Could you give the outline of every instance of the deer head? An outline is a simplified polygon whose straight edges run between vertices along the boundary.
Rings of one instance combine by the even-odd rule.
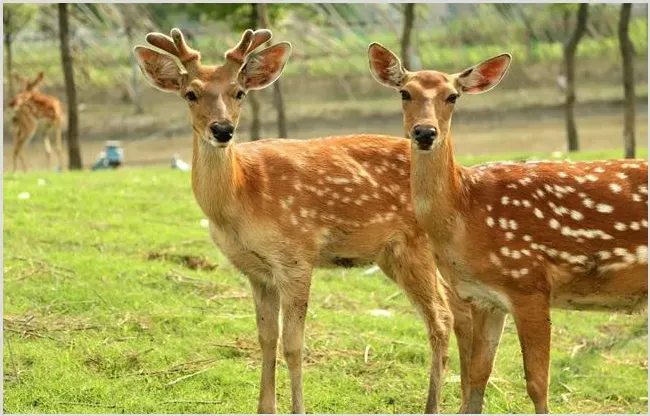
[[[429,151],[435,142],[442,142],[447,137],[456,100],[464,93],[479,94],[490,90],[499,83],[508,70],[512,57],[505,53],[486,60],[463,71],[451,75],[441,72],[428,70],[415,72],[407,71],[394,53],[378,43],[372,43],[369,47],[369,62],[372,75],[380,84],[396,89],[401,93],[405,134],[412,140],[416,150]]]
[[[150,84],[163,91],[178,93],[188,104],[191,115],[193,129],[196,136],[215,147],[225,148],[230,143],[239,120],[242,103],[247,91],[262,89],[273,83],[281,74],[291,52],[291,45],[287,42],[282,42],[255,53],[254,50],[272,37],[271,32],[265,29],[254,31],[249,29],[244,32],[239,43],[225,53],[225,63],[220,66],[202,65],[200,53],[187,45],[180,30],[174,27],[170,37],[160,33],[150,33],[145,37],[148,43],[164,52],[145,46],[136,46],[134,50],[140,69]]]
[[[10,109],[15,109],[21,106],[32,97],[34,93],[38,91],[38,88],[37,88],[42,81],[44,77],[44,72],[40,71],[35,77],[34,79],[30,80],[20,75],[16,72],[12,72],[12,76],[18,85],[20,85],[20,91],[16,96],[12,98],[8,105]]]

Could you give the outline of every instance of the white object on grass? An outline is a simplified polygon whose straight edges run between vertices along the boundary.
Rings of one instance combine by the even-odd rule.
[[[175,154],[172,158],[171,165],[172,169],[177,169],[183,171],[189,171],[191,168],[189,164],[184,161],[180,159],[179,155]]]
[[[18,199],[25,200],[29,199],[30,197],[30,196],[29,192],[23,192],[18,195]]]
[[[383,317],[390,317],[392,316],[392,312],[388,311],[390,310],[380,309],[374,309],[369,312],[369,313],[374,316]]]
[[[200,225],[205,228],[207,228],[209,225],[209,220],[204,218],[200,220]]]

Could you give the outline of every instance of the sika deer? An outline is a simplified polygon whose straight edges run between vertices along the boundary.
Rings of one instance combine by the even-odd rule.
[[[364,135],[310,140],[264,140],[247,143],[233,143],[233,135],[239,119],[241,104],[247,90],[265,88],[279,77],[291,50],[289,43],[282,42],[253,54],[254,50],[272,36],[268,30],[245,31],[239,44],[225,54],[224,66],[205,66],[200,63],[200,53],[187,46],[179,29],[172,29],[170,38],[158,32],[147,35],[147,41],[165,52],[139,46],[134,49],[142,71],[151,84],[164,91],[177,93],[188,102],[192,118],[193,144],[192,187],[197,202],[210,221],[210,233],[214,242],[228,258],[250,281],[255,301],[259,340],[262,351],[262,369],[258,413],[276,412],[275,382],[276,352],[279,335],[279,316],[281,310],[283,352],[290,373],[293,413],[304,413],[302,385],[302,353],[305,322],[313,267],[350,267],[376,262],[388,276],[402,287],[425,321],[432,352],[432,364],[426,412],[437,412],[440,387],[446,361],[452,317],[425,234],[417,225],[411,208],[409,188],[409,140]],[[467,399],[469,362],[472,332],[468,306],[452,297],[451,307],[455,316],[454,324],[461,352],[463,399]]]
[[[15,173],[17,159],[19,158],[25,171],[28,169],[21,153],[23,148],[33,137],[39,121],[43,121],[47,126],[44,138],[44,145],[49,169],[51,165],[51,155],[52,151],[49,134],[54,133],[54,143],[61,169],[63,169],[62,144],[61,133],[62,117],[61,102],[55,97],[40,93],[37,88],[45,74],[41,71],[32,81],[27,80],[14,73],[13,75],[22,86],[21,91],[10,101],[8,107],[15,111],[12,119],[13,153],[13,164],[12,169]]]
[[[562,162],[492,163],[466,168],[455,163],[450,129],[454,103],[463,94],[478,94],[492,89],[505,75],[511,60],[510,54],[502,54],[453,75],[432,71],[407,72],[394,54],[375,42],[369,46],[370,67],[375,79],[382,84],[399,90],[402,96],[404,128],[412,143],[411,185],[416,218],[429,235],[442,276],[450,281],[462,298],[470,298],[494,313],[488,316],[494,323],[488,326],[474,325],[484,333],[478,338],[491,340],[487,349],[496,349],[502,329],[503,312],[513,313],[522,349],[527,389],[538,413],[548,412],[547,402],[551,329],[550,308],[631,312],[647,309],[647,231],[647,160],[615,160],[592,162]],[[481,412],[485,385],[492,366],[480,358],[485,348],[475,344],[472,359],[470,413]]]

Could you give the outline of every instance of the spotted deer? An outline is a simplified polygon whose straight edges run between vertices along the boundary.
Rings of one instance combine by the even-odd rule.
[[[263,353],[258,413],[276,412],[275,377],[277,344],[281,327],[284,357],[290,373],[293,413],[303,413],[302,366],[303,336],[313,268],[318,267],[351,267],[376,262],[386,275],[402,287],[424,320],[431,348],[432,360],[426,412],[437,412],[452,320],[461,351],[463,398],[468,398],[468,376],[472,333],[469,306],[452,296],[449,302],[436,273],[436,266],[430,251],[426,234],[418,227],[413,213],[409,188],[409,141],[403,138],[364,135],[305,140],[263,140],[245,143],[234,142],[233,136],[238,123],[243,99],[248,91],[267,87],[279,77],[291,51],[290,43],[282,42],[257,52],[253,51],[272,37],[268,30],[246,30],[238,44],[225,53],[225,63],[220,66],[202,65],[199,52],[187,45],[180,30],[172,29],[170,37],[160,33],[150,33],[145,37],[150,46],[137,46],[134,50],[142,72],[151,84],[161,90],[179,94],[189,105],[193,135],[192,189],[197,203],[208,218],[211,238],[234,266],[249,279],[254,298],[259,341]]]
[[[55,148],[60,166],[63,170],[61,129],[62,123],[62,115],[61,102],[55,97],[43,94],[37,89],[45,74],[41,70],[33,80],[28,80],[14,72],[13,77],[21,84],[21,91],[7,104],[14,112],[12,119],[13,152],[13,162],[12,169],[15,173],[18,158],[26,172],[27,168],[22,152],[23,148],[34,136],[39,121],[45,122],[46,127],[44,138],[44,145],[49,169],[51,166],[52,148],[49,137],[53,135]]]
[[[518,163],[498,162],[463,168],[455,161],[451,135],[451,120],[456,100],[464,94],[480,94],[496,86],[507,72],[512,57],[508,54],[499,55],[455,74],[432,71],[408,72],[392,52],[378,43],[369,45],[369,61],[372,74],[377,81],[401,92],[405,134],[411,139],[412,156],[410,177],[415,216],[430,238],[440,272],[464,299],[470,299],[487,313],[485,322],[475,324],[474,337],[485,341],[474,345],[471,361],[469,413],[481,413],[485,384],[491,371],[493,354],[500,340],[505,312],[512,312],[522,349],[527,390],[538,413],[547,413],[551,332],[550,308],[633,312],[647,308],[647,232],[647,160],[615,160],[582,162],[546,161]]]

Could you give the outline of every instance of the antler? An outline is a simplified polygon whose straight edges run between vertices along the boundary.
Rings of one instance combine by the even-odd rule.
[[[198,68],[200,64],[200,52],[189,47],[185,41],[183,34],[178,28],[173,28],[170,33],[172,37],[156,32],[147,34],[146,38],[145,38],[148,43],[161,49],[178,58],[187,70]]]
[[[235,70],[239,70],[244,63],[246,57],[252,53],[259,46],[271,39],[272,35],[271,31],[265,29],[261,29],[254,31],[248,28],[243,34],[241,39],[237,45],[226,52],[224,56],[226,61],[225,66],[230,67]]]

